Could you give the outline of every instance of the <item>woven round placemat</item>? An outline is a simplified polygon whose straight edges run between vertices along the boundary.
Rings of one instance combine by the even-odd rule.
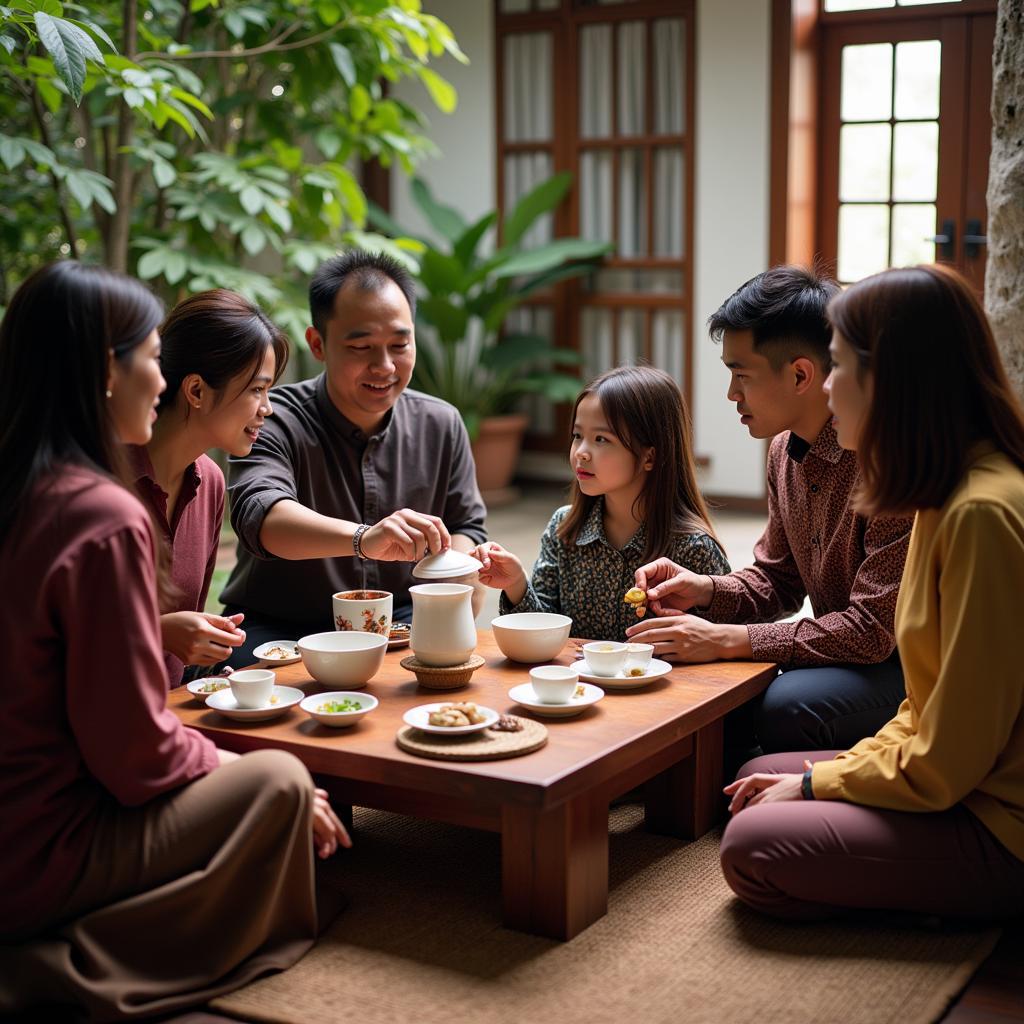
[[[420,685],[426,688],[444,690],[454,689],[468,684],[473,673],[485,664],[485,659],[475,653],[467,661],[457,665],[441,667],[427,665],[419,661],[415,655],[408,656],[400,662],[402,667],[414,673]]]
[[[489,729],[466,735],[446,737],[424,732],[411,726],[405,726],[396,732],[396,742],[400,748],[412,754],[433,759],[463,761],[479,761],[509,758],[524,755],[540,748],[547,743],[547,729],[543,724],[529,719],[520,718],[524,728],[517,732],[496,731]]]

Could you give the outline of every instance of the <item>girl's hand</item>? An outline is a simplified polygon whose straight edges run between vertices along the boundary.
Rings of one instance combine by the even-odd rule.
[[[226,617],[202,612],[173,612],[160,617],[163,649],[176,657],[186,665],[214,665],[229,658],[232,648],[240,646],[245,642],[246,633],[239,627],[244,615],[238,614]]]
[[[730,814],[735,815],[747,807],[764,802],[790,801],[803,799],[801,790],[802,774],[792,773],[775,774],[757,773],[734,782],[724,788],[724,793],[732,797],[729,807]]]
[[[327,792],[319,788],[314,791],[312,826],[315,852],[321,859],[325,859],[335,853],[339,845],[350,849],[352,845],[350,836],[330,805]]]
[[[521,601],[526,589],[526,578],[521,561],[511,552],[494,542],[484,542],[469,553],[483,565],[479,575],[480,582],[489,587],[506,591],[510,600],[516,605]]]

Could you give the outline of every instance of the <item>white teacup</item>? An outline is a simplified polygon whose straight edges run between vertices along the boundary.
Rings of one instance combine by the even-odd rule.
[[[276,676],[273,671],[261,669],[237,671],[228,676],[228,682],[237,704],[240,708],[252,709],[267,706],[272,694]]]
[[[624,671],[628,673],[630,669],[638,668],[646,671],[652,659],[654,648],[654,644],[642,643],[628,643]]]
[[[564,704],[570,701],[578,684],[578,669],[573,667],[550,665],[536,667],[530,670],[530,676],[533,689],[538,701],[547,704]]]
[[[390,592],[375,590],[352,590],[337,593],[332,596],[333,615],[336,629],[342,631],[361,631],[388,636],[392,624],[393,596]]]
[[[588,670],[591,674],[606,677],[611,677],[623,670],[627,655],[627,644],[620,642],[594,641],[583,645],[583,651]]]

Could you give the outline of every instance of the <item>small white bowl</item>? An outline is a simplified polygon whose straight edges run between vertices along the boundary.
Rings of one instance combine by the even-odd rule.
[[[262,669],[251,669],[234,672],[226,678],[239,709],[257,709],[267,705],[273,691],[276,676],[273,671]]]
[[[314,679],[325,685],[353,689],[361,688],[380,670],[388,643],[388,636],[384,635],[352,631],[332,631],[313,634],[300,638],[297,644],[304,664]]]
[[[378,699],[372,695],[364,693],[340,691],[333,691],[308,696],[300,702],[300,708],[321,724],[336,728],[348,727],[356,724],[359,719],[373,711],[379,704]],[[358,710],[339,712],[327,712],[318,710],[321,705],[334,701],[342,701],[346,699],[357,702],[362,706]]]
[[[623,670],[628,653],[626,644],[621,642],[593,641],[582,646],[587,669],[591,674],[603,677],[611,677]]]
[[[223,676],[214,676],[210,677],[203,677],[193,680],[186,684],[186,688],[193,696],[198,701],[205,704],[210,696],[216,693],[229,688],[229,684],[227,678]],[[213,683],[221,684],[217,690],[204,691],[203,687]]]
[[[496,643],[501,651],[511,660],[526,663],[538,663],[548,661],[558,656],[569,636],[573,621],[570,617],[554,613],[525,612],[502,615],[492,620],[491,625]]]
[[[579,681],[577,668],[570,666],[549,665],[532,668],[529,673],[533,691],[538,702],[545,704],[566,704],[572,699]]]
[[[654,644],[642,643],[635,643],[631,642],[627,644],[627,652],[624,671],[634,668],[640,668],[646,670],[650,663],[653,656],[654,648]]]

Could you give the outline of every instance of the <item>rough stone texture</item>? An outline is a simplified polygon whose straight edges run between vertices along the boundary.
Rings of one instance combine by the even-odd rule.
[[[988,215],[988,254],[985,287],[986,305],[1008,373],[1019,395],[1024,399],[1024,0],[999,0],[993,59],[992,119],[993,129],[987,197]]]

